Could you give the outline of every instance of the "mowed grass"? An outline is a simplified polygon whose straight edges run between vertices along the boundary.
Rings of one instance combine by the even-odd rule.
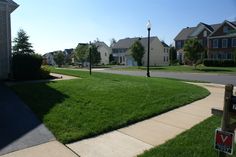
[[[162,113],[189,103],[202,98],[210,94],[207,90],[200,87],[172,80],[156,78],[136,77],[110,74],[94,73],[90,77],[87,72],[74,70],[52,69],[54,72],[81,77],[79,79],[46,83],[28,84],[17,85],[12,87],[12,88],[38,116],[50,130],[51,130],[58,140],[64,143],[68,143],[97,135],[122,127]]]
[[[214,148],[214,139],[215,129],[219,128],[221,123],[220,117],[211,117],[209,118],[203,122],[195,126],[189,130],[179,135],[175,138],[171,140],[170,140],[164,144],[145,152],[145,153],[139,156],[140,157],[193,157],[216,157],[218,153]],[[234,153],[233,157],[234,155],[235,157],[235,151]]]
[[[150,67],[150,70],[154,71],[158,71],[175,72],[180,72],[197,73],[211,73],[228,74],[235,74],[236,76],[236,67],[208,67],[200,65],[201,66],[197,66],[196,70],[193,66],[182,65],[180,66],[166,66],[154,67]],[[133,71],[138,70],[146,70],[146,67],[128,67],[124,68],[114,68],[114,70],[129,70]]]

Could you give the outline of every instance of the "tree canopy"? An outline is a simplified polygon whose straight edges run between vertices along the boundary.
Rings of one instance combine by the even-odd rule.
[[[14,38],[13,43],[14,43],[13,48],[13,53],[16,54],[33,54],[34,52],[32,45],[29,41],[29,37],[23,29],[20,29],[17,34],[17,36],[18,37]]]
[[[176,61],[177,57],[176,47],[175,49],[175,47],[171,45],[170,47],[169,56],[171,65],[172,64]]]
[[[134,42],[130,48],[132,57],[133,57],[135,61],[137,61],[138,66],[141,66],[142,64],[142,59],[145,52],[144,53],[144,48],[139,40],[138,40]]]
[[[203,47],[197,39],[189,39],[189,41],[188,39],[184,45],[184,51],[186,52],[185,55],[186,59],[188,59],[191,63],[192,64],[196,67],[198,59],[199,61],[203,55],[204,49]]]
[[[79,62],[89,62],[89,50],[91,47],[91,56],[92,64],[96,64],[100,63],[101,59],[100,53],[98,52],[97,47],[95,44],[90,44],[92,45],[86,44],[78,44],[78,45],[75,50],[75,54],[76,58]]]
[[[61,51],[55,51],[53,56],[54,60],[59,67],[60,67],[64,64],[65,58],[65,54]]]

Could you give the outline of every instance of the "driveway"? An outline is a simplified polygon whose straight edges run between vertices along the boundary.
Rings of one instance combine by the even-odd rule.
[[[51,132],[40,122],[26,105],[7,87],[2,83],[0,81],[0,155],[26,148],[41,144],[50,141],[55,140],[55,138]]]
[[[184,80],[195,81],[201,81],[213,83],[226,85],[227,84],[231,84],[236,85],[236,75],[224,74],[217,74],[199,73],[193,73],[175,72],[165,72],[151,71],[150,73],[151,77],[152,77],[171,78]],[[125,71],[121,70],[103,69],[105,70],[100,70],[96,72],[103,72],[117,74],[129,75],[136,76],[146,76],[146,71]]]

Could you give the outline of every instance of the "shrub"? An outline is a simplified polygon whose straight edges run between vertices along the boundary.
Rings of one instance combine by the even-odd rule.
[[[231,67],[236,66],[236,62],[233,60],[212,60],[206,59],[207,60],[204,60],[203,64],[206,66],[223,67]]]
[[[50,68],[49,68],[46,66],[42,66],[40,70],[40,78],[42,79],[46,79],[51,78],[50,75]]]
[[[12,61],[12,66],[13,78],[17,80],[26,80],[35,79],[39,79],[41,75],[41,67],[43,59],[41,55],[35,54],[17,54],[13,56]]]

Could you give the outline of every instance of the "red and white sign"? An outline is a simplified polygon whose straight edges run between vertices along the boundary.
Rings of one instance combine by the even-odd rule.
[[[223,131],[220,129],[216,129],[215,136],[215,149],[222,152],[232,155],[233,153],[234,136],[234,133]]]

